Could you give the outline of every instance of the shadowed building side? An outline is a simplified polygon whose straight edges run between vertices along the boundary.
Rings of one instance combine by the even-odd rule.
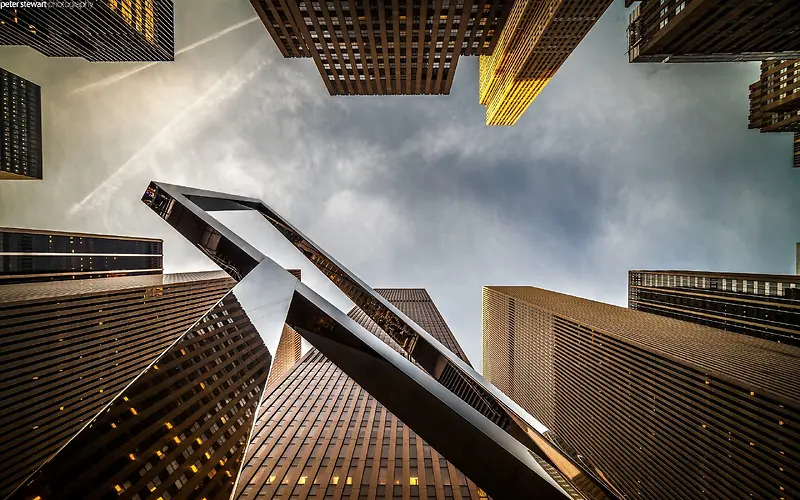
[[[16,497],[21,499],[114,498],[129,500],[156,498],[177,500],[224,499],[231,495],[265,386],[271,358],[258,333],[232,291],[203,317],[113,401],[110,407],[53,457]]]
[[[486,107],[486,125],[514,125],[610,5],[613,0],[547,0],[543,1],[519,0],[514,5],[505,27],[501,33],[495,51],[490,55],[482,55],[480,59],[479,94],[480,103]]]
[[[486,498],[485,494],[453,466],[320,353],[313,348],[267,396],[258,420],[235,498],[342,498],[365,499],[386,498],[473,499]],[[461,357],[463,352],[433,303],[424,289],[379,289],[376,290]],[[359,309],[355,308],[348,315],[401,353],[401,348]]]
[[[797,429],[800,404],[798,348],[531,287],[492,287],[483,287],[484,364],[491,381],[544,423],[555,440],[576,453],[625,496],[670,500],[676,498],[793,498],[800,490],[800,479],[792,472],[800,460],[800,434]],[[508,342],[513,342],[513,364],[509,359]]]
[[[4,497],[72,437],[148,365],[213,306],[233,287],[234,282],[222,272],[124,277],[0,285],[0,383],[0,424],[4,431],[0,437],[0,462],[6,466],[0,484],[0,499]]]

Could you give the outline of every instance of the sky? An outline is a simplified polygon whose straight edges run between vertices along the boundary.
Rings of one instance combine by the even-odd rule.
[[[627,62],[624,1],[616,0],[514,127],[485,127],[483,109],[478,103],[477,58],[460,58],[450,96],[330,97],[311,59],[283,59],[247,0],[176,0],[176,62],[155,64],[91,63],[77,59],[47,59],[29,48],[0,47],[0,66],[42,86],[44,181],[0,181],[0,225],[164,238],[165,272],[211,269],[214,265],[139,201],[151,179],[261,198],[373,287],[426,287],[473,364],[481,368],[481,287],[485,285],[530,285],[626,306],[628,269],[681,269],[793,274],[800,229],[800,171],[791,169],[791,136],[747,130],[748,85],[758,79],[758,63],[632,65]],[[253,214],[221,214],[220,218],[281,265],[304,269],[303,280],[346,312],[350,304],[324,277]]]

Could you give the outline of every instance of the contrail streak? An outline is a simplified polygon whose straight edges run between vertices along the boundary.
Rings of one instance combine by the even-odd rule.
[[[73,95],[85,92],[93,89],[102,88],[117,82],[139,72],[149,68],[159,62],[151,62],[144,65],[128,71],[116,74],[98,81],[79,88],[71,92],[69,95]],[[174,54],[177,56],[182,54],[219,38],[227,34],[251,23],[259,19],[258,17],[254,17],[233,25],[181,49]]]
[[[238,85],[231,85],[230,76],[239,63],[235,64],[225,73],[221,76],[199,97],[175,116],[165,125],[161,128],[137,151],[122,165],[78,203],[73,204],[69,211],[70,216],[89,208],[93,207],[105,201],[117,191],[126,178],[136,174],[141,164],[135,163],[144,153],[153,151],[158,142],[166,135],[174,130],[178,124],[197,108],[212,98],[225,99],[234,94],[262,68],[267,63],[263,61],[258,64],[254,70],[240,78]],[[253,46],[239,61],[253,53],[257,49]]]

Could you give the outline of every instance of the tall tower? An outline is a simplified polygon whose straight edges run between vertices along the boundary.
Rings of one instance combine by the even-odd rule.
[[[152,275],[0,285],[0,401],[0,423],[4,431],[0,437],[0,463],[5,464],[4,472],[0,478],[0,498],[4,498],[46,460],[64,445],[107,404],[229,291],[235,282],[221,272]]]
[[[612,2],[612,0],[579,0],[575,1],[553,0],[517,0],[514,6],[493,54],[482,55],[480,59],[480,103],[486,107],[486,125],[514,125],[517,121]]]
[[[267,395],[257,422],[235,498],[351,498],[355,499],[394,498],[466,499],[485,498],[485,494],[426,443],[316,350],[311,350]],[[467,362],[458,343],[424,289],[382,289],[377,291]],[[399,351],[399,346],[359,309],[353,309],[349,316]]]
[[[758,129],[763,133],[794,132],[793,167],[800,167],[800,59],[795,60],[771,60],[762,62],[760,80],[750,85],[750,106],[749,129]]]
[[[35,230],[0,227],[0,284],[108,277],[159,274],[163,273],[163,243],[160,239]]]
[[[0,129],[0,180],[21,180],[42,179],[41,87],[0,67],[0,86],[2,118]],[[4,26],[0,24],[0,34]]]
[[[693,498],[793,498],[800,489],[800,480],[793,470],[800,461],[798,418],[800,411],[799,348],[531,287],[492,287],[483,288],[483,320],[484,372],[487,378],[547,426],[554,439],[575,450],[582,460],[625,496],[656,499]]]
[[[0,8],[0,45],[26,45],[49,57],[81,57],[91,62],[108,61],[173,61],[174,54],[173,0],[98,0],[91,2],[74,2],[83,6],[32,8]]]
[[[285,323],[276,349],[274,359],[269,374],[267,386],[269,389],[286,374],[302,356],[302,339],[299,333],[287,325]],[[289,272],[299,280],[301,279],[301,269],[290,269]]]
[[[309,57],[313,59],[331,95],[449,94],[459,56],[491,54],[512,4],[512,0],[402,0],[398,2],[315,2],[304,0],[250,0],[256,11],[284,57]]]
[[[232,291],[188,331],[181,334],[172,346],[116,397],[109,407],[94,420],[37,472],[18,497],[49,499],[84,498],[118,498],[124,500],[151,498],[169,498],[173,500],[226,499],[231,495],[265,386],[271,358],[264,343]]]
[[[774,341],[800,346],[800,277],[791,275],[769,275],[701,272],[691,271],[648,271],[629,271],[629,308]]]
[[[770,59],[800,59],[800,5],[794,0],[779,0],[767,2],[759,0],[642,0],[630,14],[629,37],[629,62],[715,62],[760,61]],[[626,5],[630,6],[634,1],[626,0]]]

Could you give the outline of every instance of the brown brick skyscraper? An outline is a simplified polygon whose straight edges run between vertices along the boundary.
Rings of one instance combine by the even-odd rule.
[[[371,499],[382,498],[429,499],[477,499],[486,497],[477,487],[317,351],[312,349],[267,397],[258,420],[235,498],[282,498]],[[421,289],[382,289],[376,290],[466,361],[463,352],[425,290]],[[391,345],[392,341],[361,310],[355,309],[349,315]]]
[[[665,499],[736,498],[796,498],[800,492],[800,480],[795,472],[800,459],[800,430],[799,348],[531,287],[485,287],[483,293],[484,375],[548,427],[556,439],[582,456],[584,461],[629,498]]]
[[[331,95],[398,94],[449,94],[459,56],[491,54],[498,35],[502,30],[513,0],[402,0],[394,2],[379,1],[366,3],[354,0],[333,2],[297,0],[251,0],[252,4],[284,57],[309,57],[313,59]]]

